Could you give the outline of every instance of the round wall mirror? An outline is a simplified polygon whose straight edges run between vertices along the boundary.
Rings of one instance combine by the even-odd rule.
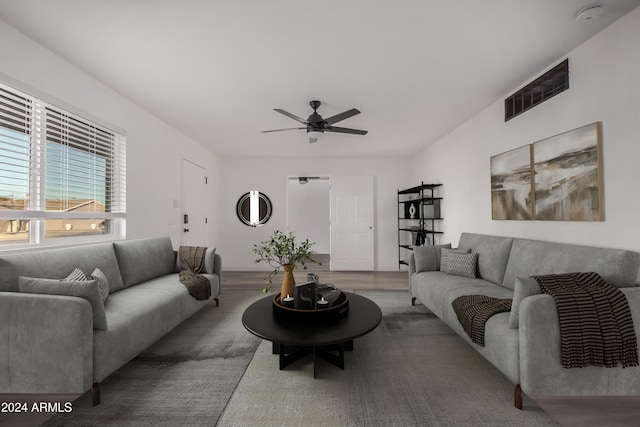
[[[246,225],[254,227],[260,226],[266,223],[270,219],[272,212],[272,205],[270,199],[265,194],[258,191],[251,191],[241,196],[237,203],[236,211],[240,221]]]

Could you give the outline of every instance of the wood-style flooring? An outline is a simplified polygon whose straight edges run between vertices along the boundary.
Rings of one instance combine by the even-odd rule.
[[[409,290],[408,274],[406,271],[362,272],[349,271],[345,272],[318,271],[309,269],[308,272],[312,272],[318,275],[321,283],[332,283],[338,288],[344,290],[405,290]],[[223,292],[226,289],[263,289],[267,283],[264,279],[268,276],[268,272],[223,271],[221,279]],[[307,272],[303,270],[295,270],[294,275],[297,284],[305,282]],[[284,274],[281,272],[273,277],[272,289],[279,289]]]

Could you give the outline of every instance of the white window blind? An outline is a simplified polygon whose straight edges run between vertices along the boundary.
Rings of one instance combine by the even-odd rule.
[[[115,237],[123,237],[126,212],[126,142],[123,136],[100,125],[0,83],[0,245],[8,243],[41,243],[48,239],[61,238],[84,238],[106,234]]]

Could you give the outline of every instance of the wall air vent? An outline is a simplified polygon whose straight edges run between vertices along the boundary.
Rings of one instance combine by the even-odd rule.
[[[505,99],[505,122],[511,119],[558,94],[569,88],[569,70],[568,59],[566,59],[547,72]]]

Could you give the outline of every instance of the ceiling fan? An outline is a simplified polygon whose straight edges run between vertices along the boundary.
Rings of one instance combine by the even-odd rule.
[[[310,143],[317,142],[320,137],[326,132],[345,133],[349,134],[366,135],[367,131],[355,129],[333,126],[333,124],[359,114],[361,112],[354,108],[344,112],[325,119],[317,113],[317,109],[321,106],[321,101],[313,100],[310,105],[314,112],[305,120],[293,114],[281,109],[273,109],[276,111],[293,119],[307,127],[288,128],[262,131],[262,133],[278,132],[288,130],[297,130],[306,129]]]

